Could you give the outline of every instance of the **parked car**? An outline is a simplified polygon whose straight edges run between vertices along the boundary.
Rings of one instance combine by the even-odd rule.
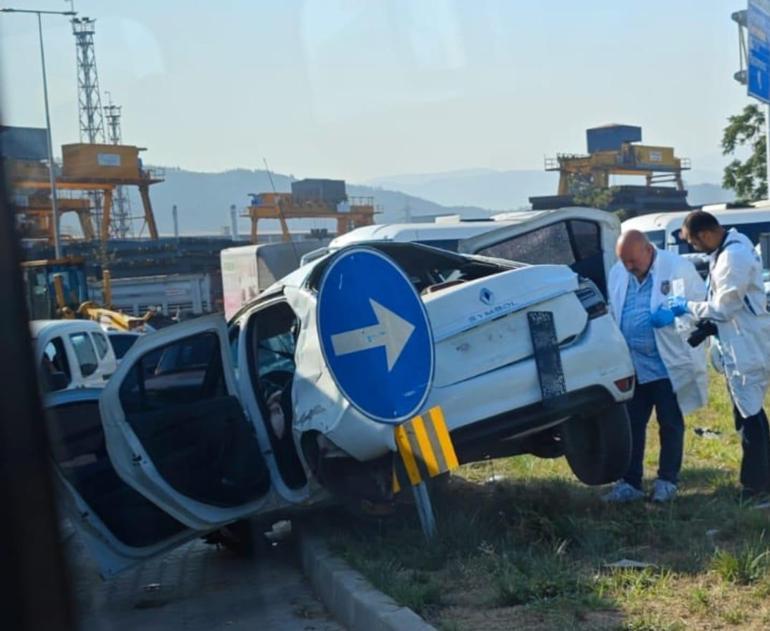
[[[333,254],[307,264],[274,285],[227,323],[219,316],[199,318],[141,337],[129,352],[103,392],[56,393],[47,402],[54,413],[50,428],[59,475],[70,511],[106,575],[189,539],[245,517],[269,520],[327,502],[348,499],[390,499],[395,447],[392,428],[363,416],[339,391],[320,350],[315,322],[317,287]],[[562,265],[527,265],[497,258],[454,253],[413,243],[373,243],[368,246],[386,254],[401,267],[420,293],[433,328],[435,360],[433,387],[422,409],[441,404],[460,462],[470,462],[492,456],[532,453],[550,458],[564,454],[578,477],[591,485],[617,480],[627,465],[631,442],[624,402],[633,395],[633,369],[627,347],[595,283]],[[544,401],[525,314],[532,310],[551,311],[567,393],[557,401]],[[502,308],[486,314],[479,297],[492,294]],[[67,418],[78,418],[89,432],[72,430]]]
[[[117,368],[116,356],[103,330],[98,323],[88,320],[36,320],[31,322],[31,332],[35,348],[36,361],[41,370],[43,387],[48,391],[79,388],[102,387]]]

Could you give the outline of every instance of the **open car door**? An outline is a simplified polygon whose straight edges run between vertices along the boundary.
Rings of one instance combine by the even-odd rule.
[[[501,227],[461,241],[458,248],[460,252],[481,255],[533,264],[566,264],[580,276],[592,280],[607,299],[607,281],[610,269],[616,260],[614,249],[620,233],[620,221],[612,213],[593,208],[571,207],[544,211],[498,214],[497,219],[508,221],[520,221],[517,225]]]
[[[188,528],[167,514],[124,482],[116,473],[106,451],[104,434],[99,413],[99,397],[102,389],[75,389],[50,393],[45,397],[46,419],[55,475],[63,510],[63,516],[78,533],[105,578],[144,560],[163,552],[201,534]]]
[[[100,401],[100,408],[108,452],[118,475],[127,483],[166,512],[190,528],[206,530],[267,510],[277,501],[252,422],[247,418],[236,394],[237,389],[229,352],[226,324],[220,314],[179,324],[142,337],[130,350],[105,388]]]

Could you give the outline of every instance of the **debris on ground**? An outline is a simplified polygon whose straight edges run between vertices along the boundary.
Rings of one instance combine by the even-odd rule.
[[[721,431],[705,427],[697,427],[692,431],[697,435],[703,438],[710,439],[717,439],[721,438]]]
[[[606,569],[616,570],[617,569],[636,569],[641,570],[649,568],[657,568],[656,564],[628,559],[622,559],[618,561],[610,563],[606,563],[602,566]]]

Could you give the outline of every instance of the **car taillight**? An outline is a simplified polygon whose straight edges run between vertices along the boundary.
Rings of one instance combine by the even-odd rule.
[[[601,293],[593,282],[587,279],[581,279],[579,287],[575,292],[581,303],[587,312],[590,320],[607,314],[607,305]]]
[[[634,376],[630,376],[625,378],[617,380],[614,383],[619,390],[624,393],[629,391],[633,388],[634,382]]]

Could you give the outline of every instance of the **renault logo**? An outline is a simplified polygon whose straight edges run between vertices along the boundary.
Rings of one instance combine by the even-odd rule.
[[[482,303],[486,305],[491,305],[494,301],[494,295],[492,291],[487,288],[482,288],[480,294],[479,298]]]

